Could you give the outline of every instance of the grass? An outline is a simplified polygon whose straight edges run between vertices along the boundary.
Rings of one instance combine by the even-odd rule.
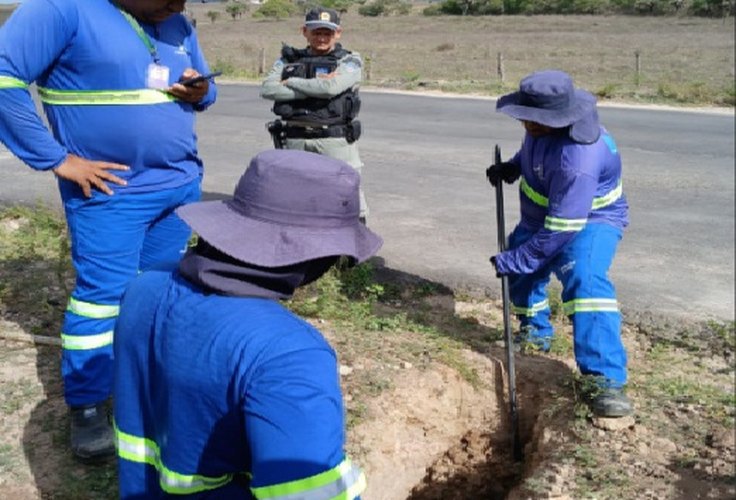
[[[427,17],[415,12],[409,15],[368,18],[351,11],[343,16],[343,43],[349,49],[359,52],[370,64],[366,85],[393,88],[496,95],[516,89],[520,78],[535,70],[554,67],[568,71],[579,85],[605,99],[629,102],[734,106],[734,20],[677,17],[615,16],[492,16],[470,17],[449,16]],[[295,17],[280,21],[252,19],[247,15],[240,20],[220,19],[216,23],[200,22],[198,28],[200,40],[210,61],[233,77],[258,81],[261,67],[267,71],[278,56],[282,42],[300,46],[305,42],[299,31],[302,19]],[[193,4],[188,7],[198,18],[204,19],[204,11],[223,7]],[[502,57],[502,73],[498,69],[499,53]]]
[[[484,383],[462,355],[467,347],[483,353],[502,338],[497,308],[489,309],[485,300],[454,293],[439,284],[419,279],[409,282],[378,274],[370,262],[349,268],[342,264],[311,285],[300,290],[288,306],[313,322],[327,335],[347,370],[343,377],[349,429],[370,418],[369,400],[393,388],[393,381],[405,368],[430,369],[435,362],[452,367],[475,387]],[[678,450],[671,463],[674,468],[690,470],[705,463],[695,447],[706,441],[715,428],[733,429],[736,408],[732,382],[734,370],[731,356],[735,343],[734,322],[712,321],[696,325],[640,326],[634,337],[642,343],[641,356],[632,366],[630,386],[635,395],[638,425],[646,425],[652,432],[676,442]],[[114,462],[93,468],[77,465],[68,453],[67,422],[58,379],[58,350],[39,350],[38,359],[25,358],[31,372],[47,370],[43,388],[24,375],[3,382],[0,412],[6,420],[19,419],[36,402],[20,448],[16,441],[0,441],[0,471],[19,485],[30,479],[26,464],[53,457],[44,474],[32,470],[35,480],[51,481],[40,491],[53,491],[53,499],[76,499],[115,498],[117,485]],[[16,322],[28,331],[56,332],[73,274],[68,261],[68,239],[61,214],[45,208],[8,207],[0,209],[0,307],[2,319]],[[637,487],[628,479],[610,449],[600,446],[600,435],[590,425],[591,413],[584,400],[596,381],[572,372],[558,383],[539,381],[550,402],[536,410],[545,424],[572,437],[558,449],[557,463],[575,468],[575,498],[636,498]],[[550,357],[570,358],[572,346],[567,321],[562,315],[558,284],[549,287],[553,318],[557,330]],[[525,479],[526,488],[540,492],[548,485],[544,470],[538,470]],[[5,367],[18,359],[12,349],[2,348],[0,356]],[[449,308],[460,302],[471,306],[461,313]]]

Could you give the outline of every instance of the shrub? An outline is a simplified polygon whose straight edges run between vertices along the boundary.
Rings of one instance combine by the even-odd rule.
[[[210,20],[213,23],[219,18],[220,14],[219,12],[215,11],[207,11],[206,15]]]
[[[407,2],[402,0],[373,0],[372,2],[362,5],[358,10],[360,15],[371,17],[394,15],[405,15],[409,13],[411,9],[411,5]]]
[[[233,20],[242,17],[242,13],[248,11],[248,5],[242,4],[237,1],[229,1],[225,8],[226,12],[230,15]]]
[[[281,19],[286,18],[301,12],[301,8],[289,0],[267,0],[254,12],[253,17],[260,18],[270,18]]]

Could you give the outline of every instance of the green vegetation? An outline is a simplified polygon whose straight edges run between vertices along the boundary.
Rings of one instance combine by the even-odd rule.
[[[710,17],[723,17],[727,15],[733,15],[735,2],[716,0],[599,0],[445,0],[437,4],[433,4],[424,9],[425,15],[508,15],[590,14],[667,15],[685,14]]]
[[[302,12],[302,9],[297,5],[289,0],[266,0],[253,14],[254,18],[284,19]]]

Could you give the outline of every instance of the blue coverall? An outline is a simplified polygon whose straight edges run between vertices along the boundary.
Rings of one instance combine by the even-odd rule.
[[[344,456],[344,414],[334,351],[317,330],[272,299],[226,296],[204,291],[183,278],[179,273],[162,268],[144,273],[132,282],[124,296],[116,329],[114,411],[119,464],[120,496],[124,499],[154,499],[185,495],[189,498],[234,499],[306,500],[357,499],[365,486],[364,474]]]
[[[607,275],[624,229],[628,224],[628,207],[623,191],[621,177],[621,158],[613,138],[602,126],[600,138],[593,144],[578,144],[565,134],[557,133],[534,138],[527,132],[520,150],[510,161],[521,168],[520,193],[521,221],[509,236],[509,250],[498,255],[496,261],[498,272],[509,275],[512,309],[529,335],[529,340],[547,350],[553,333],[546,287],[553,271],[562,284],[563,311],[573,322],[575,360],[583,374],[601,377],[604,384],[611,387],[622,387],[626,382],[626,354],[621,339],[621,318],[613,285]]]
[[[175,83],[189,66],[204,74],[209,71],[193,30],[183,15],[174,15],[156,26],[140,24],[155,49],[155,55],[119,9],[109,0],[25,0],[0,29],[0,140],[20,159],[36,170],[50,170],[62,164],[70,153],[88,160],[114,162],[129,166],[130,170],[112,172],[127,181],[127,186],[109,185],[116,193],[112,197],[97,191],[88,199],[74,182],[59,180],[59,187],[69,228],[76,279],[62,327],[62,370],[66,401],[71,407],[97,403],[110,396],[112,380],[112,343],[120,296],[131,278],[154,263],[179,258],[191,231],[174,213],[176,206],[199,199],[203,163],[198,157],[194,127],[194,110],[203,110],[215,100],[216,90],[212,84],[206,97],[195,106],[177,101],[162,91],[146,88],[148,70],[154,59],[169,69],[169,83]],[[37,113],[28,87],[35,81],[52,132],[47,130]]]

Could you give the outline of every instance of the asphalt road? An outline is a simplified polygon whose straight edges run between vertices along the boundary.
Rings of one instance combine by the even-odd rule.
[[[507,159],[519,145],[523,130],[514,120],[494,112],[495,102],[489,99],[433,97],[364,91],[361,118],[365,131],[360,143],[364,166],[364,183],[370,207],[369,226],[384,237],[385,244],[380,253],[388,267],[469,291],[483,290],[497,296],[501,283],[494,276],[487,258],[496,251],[496,231],[493,192],[483,176],[496,142]],[[624,311],[734,320],[734,114],[609,107],[600,107],[601,119],[617,140],[624,162],[624,186],[631,208],[631,224],[625,234],[611,273]],[[263,124],[271,118],[269,104],[258,97],[256,87],[247,85],[221,85],[218,103],[198,119],[200,151],[206,163],[205,196],[210,199],[228,195],[253,154],[272,146]],[[39,200],[59,206],[52,176],[25,168],[0,146],[0,202],[34,203]],[[507,228],[511,229],[518,218],[518,198],[515,187],[506,189]]]

